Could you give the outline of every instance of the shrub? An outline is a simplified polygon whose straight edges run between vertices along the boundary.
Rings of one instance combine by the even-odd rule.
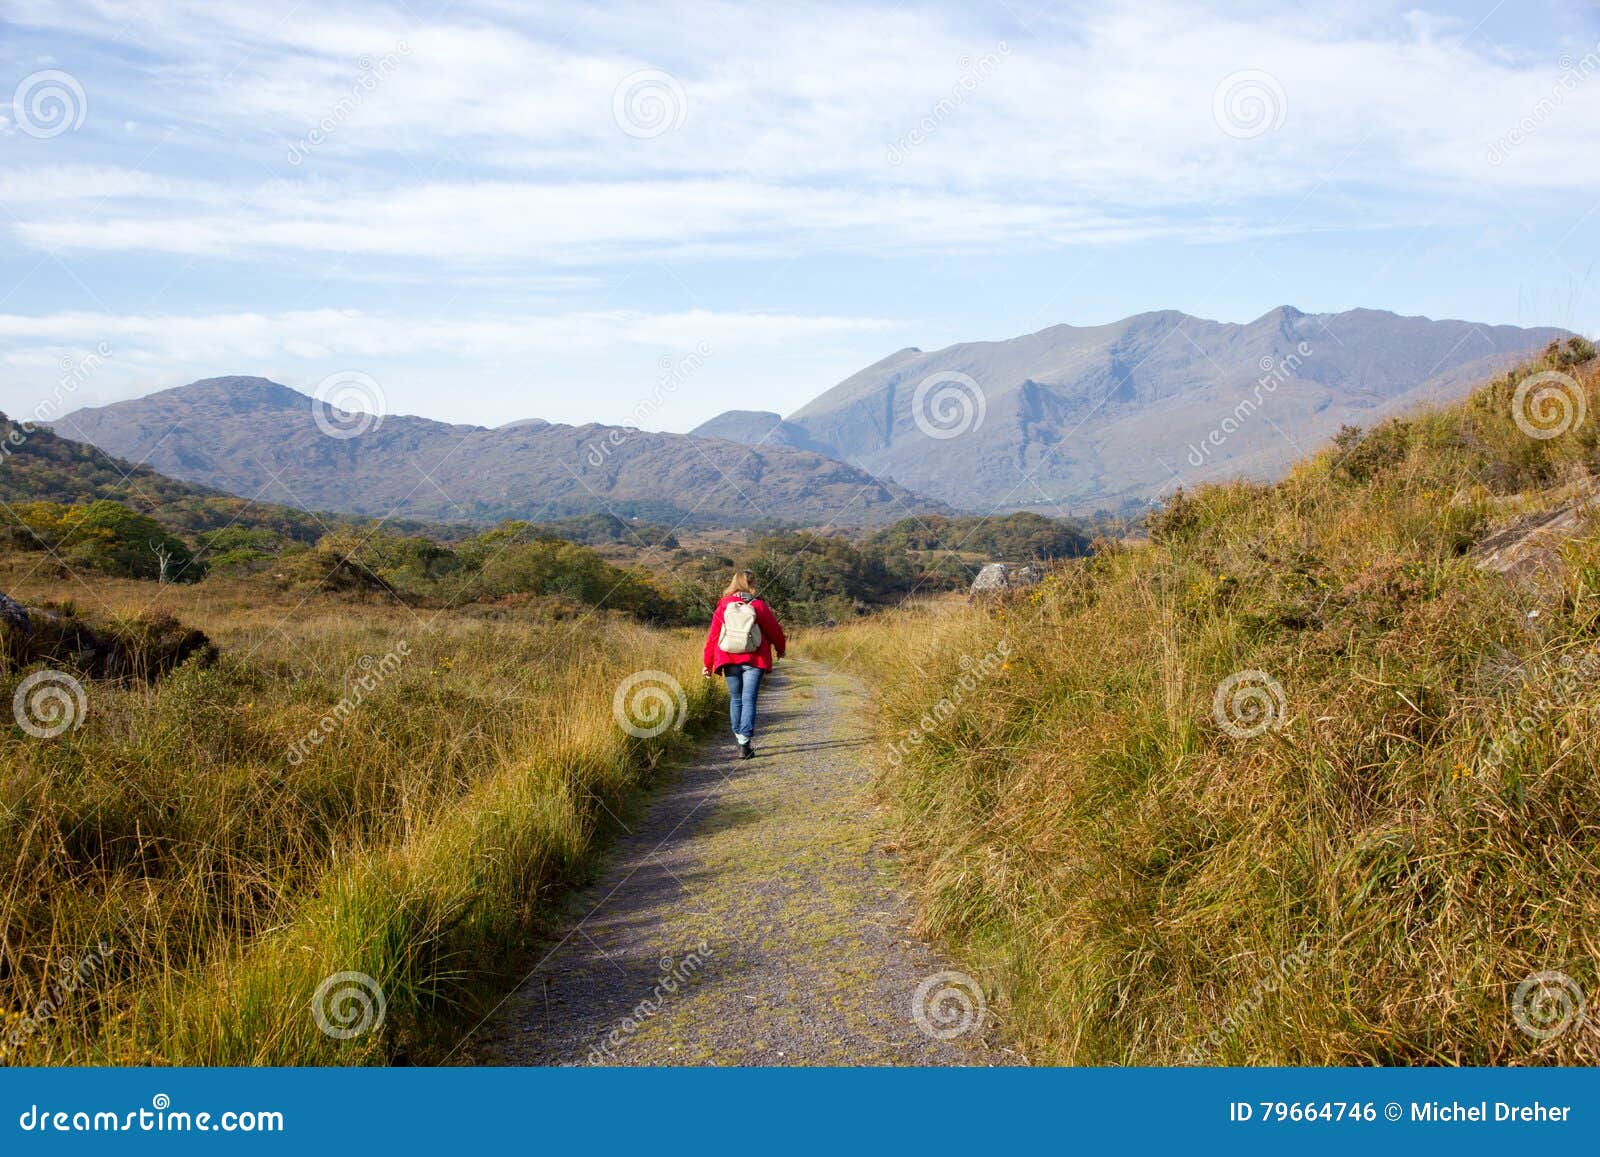
[[[182,540],[169,533],[157,520],[110,499],[69,506],[47,502],[26,503],[14,509],[25,533],[13,536],[12,541],[21,547],[50,551],[69,564],[123,577],[192,582],[202,578],[205,569]]]

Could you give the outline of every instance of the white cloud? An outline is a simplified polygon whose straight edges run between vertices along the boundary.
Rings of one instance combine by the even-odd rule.
[[[687,350],[704,341],[715,345],[783,349],[797,342],[842,335],[883,332],[894,324],[883,319],[748,313],[721,313],[699,310],[660,314],[619,311],[429,321],[419,326],[414,319],[374,315],[355,310],[307,310],[276,314],[240,313],[189,316],[104,314],[74,311],[38,317],[0,313],[0,339],[72,340],[87,334],[116,345],[131,343],[152,356],[211,357],[232,354],[246,358],[269,357],[288,343],[298,342],[307,357],[348,355],[385,357],[422,353],[462,353],[485,349],[518,354],[591,352],[620,344]]]
[[[1495,45],[1471,20],[1368,3],[1332,7],[1155,3],[909,6],[587,5],[461,0],[422,17],[402,2],[279,7],[246,0],[12,0],[13,66],[62,68],[83,79],[92,111],[84,130],[35,141],[1,119],[0,235],[26,285],[0,287],[5,309],[46,293],[40,316],[0,315],[1,390],[26,399],[60,356],[107,340],[117,353],[92,386],[104,400],[220,372],[262,372],[302,385],[353,360],[380,369],[397,405],[479,421],[624,413],[659,352],[707,340],[719,351],[696,382],[730,397],[761,383],[760,408],[790,409],[905,339],[925,345],[926,330],[848,314],[833,298],[933,264],[815,262],[750,313],[728,307],[813,255],[1002,257],[1151,242],[1218,244],[1293,234],[1394,230],[1410,255],[1441,243],[1428,226],[1470,227],[1483,237],[1600,185],[1600,157],[1589,140],[1600,113],[1600,48],[1567,30],[1530,29],[1540,51]],[[612,100],[619,81],[639,69],[665,69],[684,93],[681,126],[645,140],[619,129]],[[1213,98],[1222,79],[1243,69],[1269,72],[1283,93],[1281,127],[1241,140],[1216,124]],[[685,311],[633,272],[660,259],[717,261],[709,310]],[[1138,266],[1121,298],[1166,306],[1187,287],[1159,282],[1177,261]],[[1027,309],[1056,309],[1059,286],[1016,288]],[[983,305],[976,290],[937,322],[949,331]],[[939,304],[919,285],[877,314]],[[288,156],[324,120],[333,124],[297,165]],[[296,303],[353,301],[365,310],[295,308]],[[1515,130],[1521,139],[1494,165],[1488,152]],[[1293,283],[1325,294],[1316,268]],[[473,390],[428,402],[465,376]],[[388,58],[380,84],[350,96]]]
[[[82,192],[52,199],[49,171],[23,170],[0,180],[15,239],[33,248],[251,255],[279,249],[477,263],[532,259],[570,266],[687,253],[787,254],[815,246],[900,251],[1189,237],[1207,240],[1247,219],[1256,233],[1344,224],[1410,226],[1415,207],[1451,197],[1582,189],[1600,182],[1600,159],[1586,139],[1600,111],[1600,74],[1584,81],[1503,164],[1489,165],[1485,153],[1561,79],[1560,61],[1492,52],[1454,21],[1394,16],[1355,25],[1319,8],[1251,18],[1179,4],[1072,6],[1021,31],[953,9],[813,11],[699,5],[692,17],[639,4],[600,16],[572,6],[530,17],[512,6],[451,7],[441,19],[418,21],[405,8],[363,5],[284,20],[255,4],[160,5],[135,9],[87,3],[21,7],[19,22],[119,32],[167,61],[160,104],[233,168],[223,179],[124,171],[98,183],[100,212],[82,212]],[[650,140],[632,138],[613,122],[613,89],[640,67],[663,67],[679,80],[688,106],[682,128]],[[1213,95],[1221,78],[1242,68],[1271,72],[1284,91],[1283,127],[1250,140],[1233,139],[1213,122]],[[285,153],[350,93],[363,68],[405,46],[394,68],[297,167]],[[1350,219],[1341,194],[1383,187],[1389,220]],[[896,166],[885,154],[931,116],[938,126]],[[968,91],[958,84],[985,57],[994,63]]]
[[[216,186],[166,200],[155,199],[157,183],[134,174],[104,182],[111,187],[145,187],[147,203],[133,206],[111,195],[95,214],[82,212],[90,184],[69,196],[22,196],[12,210],[26,213],[14,230],[28,245],[49,250],[155,251],[199,255],[260,255],[287,251],[349,254],[479,264],[534,259],[557,265],[614,263],[660,256],[725,253],[747,258],[827,247],[887,251],[1001,246],[1039,240],[1062,244],[1173,236],[1198,237],[1248,227],[1222,219],[1197,223],[1151,213],[1117,215],[1104,210],[913,190],[809,189],[736,180],[699,180],[550,184],[525,182],[417,183],[373,191],[278,184],[231,196]],[[19,172],[7,184],[43,189],[57,182]]]

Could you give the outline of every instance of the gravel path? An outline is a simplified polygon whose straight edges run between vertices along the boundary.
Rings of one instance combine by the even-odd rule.
[[[761,1065],[989,1065],[1021,1062],[992,1042],[995,1014],[982,1008],[977,990],[911,936],[909,902],[896,885],[895,865],[884,849],[884,818],[868,801],[866,698],[859,684],[814,662],[789,661],[763,687],[755,759],[741,762],[723,734],[652,800],[645,818],[631,823],[596,881],[576,896],[571,920],[559,940],[543,949],[537,967],[475,1035],[471,1059],[480,1064]]]

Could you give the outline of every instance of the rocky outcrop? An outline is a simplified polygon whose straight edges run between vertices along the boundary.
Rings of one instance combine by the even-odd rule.
[[[0,669],[13,672],[38,663],[64,667],[90,677],[156,679],[195,656],[204,664],[215,660],[219,652],[203,632],[183,625],[170,614],[153,612],[93,625],[65,606],[27,608],[0,592]]]
[[[1562,544],[1579,532],[1600,503],[1600,481],[1589,479],[1574,487],[1567,498],[1549,510],[1522,515],[1500,530],[1486,537],[1472,553],[1480,569],[1522,580],[1558,572],[1562,566],[1560,551]]]
[[[1017,565],[1000,562],[990,562],[983,567],[973,581],[968,595],[974,597],[1001,593],[1011,590],[1033,586],[1039,582],[1042,576],[1038,568],[1030,564]]]

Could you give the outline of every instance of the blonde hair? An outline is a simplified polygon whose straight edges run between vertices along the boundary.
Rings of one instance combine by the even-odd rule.
[[[742,594],[754,597],[756,593],[753,577],[750,571],[741,569],[734,572],[728,585],[723,593],[723,597],[738,594]]]

